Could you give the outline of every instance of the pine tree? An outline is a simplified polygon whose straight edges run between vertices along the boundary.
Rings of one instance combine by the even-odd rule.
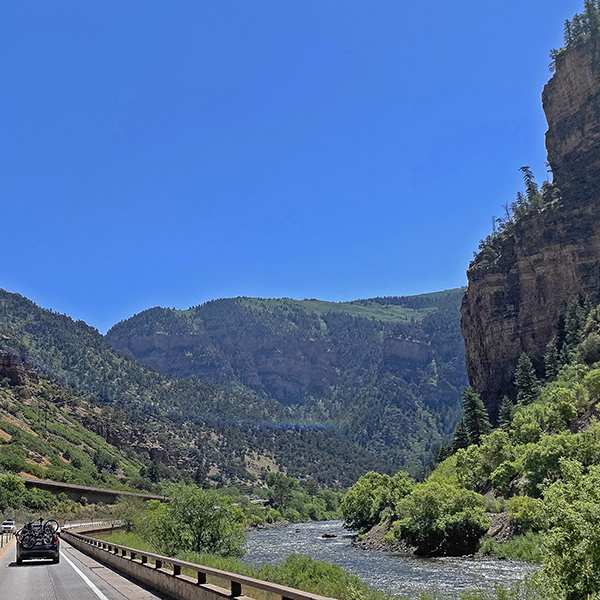
[[[539,203],[540,198],[539,189],[537,185],[534,180],[534,176],[532,171],[529,166],[524,166],[519,169],[523,174],[526,190],[526,195],[529,206],[533,207],[537,207]]]
[[[488,413],[479,395],[471,388],[464,388],[462,395],[463,405],[464,421],[470,444],[479,444],[482,436],[487,435],[491,430],[491,426]]]
[[[453,453],[462,448],[467,448],[470,444],[470,439],[469,432],[466,425],[464,418],[459,421],[456,427],[451,445]]]
[[[511,425],[514,411],[514,405],[512,401],[507,397],[509,396],[504,396],[503,400],[500,407],[499,414],[499,427],[505,431],[509,430]]]
[[[569,364],[571,364],[574,354],[569,351],[567,344],[563,344],[560,350],[559,355],[559,364],[562,366]]]
[[[532,403],[536,398],[539,392],[540,384],[532,363],[528,356],[522,352],[518,362],[515,374],[515,385],[517,389],[517,401],[521,404],[526,405]]]
[[[580,296],[574,296],[569,301],[565,317],[565,343],[569,351],[573,351],[580,341],[581,333],[586,321],[588,315],[590,311],[590,305],[589,301],[585,300]]]

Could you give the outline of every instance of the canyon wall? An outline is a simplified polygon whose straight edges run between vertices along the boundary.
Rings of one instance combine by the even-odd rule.
[[[498,256],[492,265],[472,262],[468,271],[468,287],[464,295],[461,310],[461,327],[465,341],[467,369],[471,386],[480,393],[493,419],[497,417],[499,406],[505,394],[514,398],[514,372],[521,352],[529,354],[539,374],[543,374],[543,357],[546,345],[556,332],[569,300],[575,294],[587,295],[595,302],[600,301],[600,49],[594,39],[559,53],[555,73],[543,90],[542,101],[548,124],[546,146],[556,188],[554,199],[538,211],[533,211],[518,220],[509,233],[500,237]]]

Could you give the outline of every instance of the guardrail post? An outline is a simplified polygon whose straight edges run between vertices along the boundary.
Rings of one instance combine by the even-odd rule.
[[[163,564],[161,560],[156,560],[155,558],[155,569],[161,569]]]
[[[206,584],[207,582],[207,578],[206,573],[199,571],[197,573],[197,580],[198,585]]]
[[[130,560],[132,560],[132,561],[136,559],[137,554],[133,552],[131,552],[130,555]]]
[[[147,556],[143,555],[142,555],[141,559],[141,563],[143,564],[147,564]]]
[[[235,598],[236,597],[238,597],[242,595],[242,588],[241,584],[237,582],[231,581],[231,596]]]
[[[179,565],[173,565],[173,575],[176,576],[181,575],[181,566]]]

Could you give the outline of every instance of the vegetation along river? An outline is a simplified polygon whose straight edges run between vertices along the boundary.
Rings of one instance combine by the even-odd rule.
[[[508,587],[538,569],[535,565],[519,561],[509,560],[446,558],[427,559],[394,555],[390,553],[362,550],[350,546],[353,535],[342,527],[342,521],[325,521],[290,525],[284,528],[251,531],[248,535],[247,550],[242,562],[256,566],[266,563],[279,564],[290,554],[303,554],[318,560],[339,565],[347,571],[356,575],[372,587],[397,595],[416,597],[423,591],[435,591],[449,598],[457,598],[459,593],[472,589],[492,590],[498,584]],[[333,538],[323,538],[323,533],[338,536]]]

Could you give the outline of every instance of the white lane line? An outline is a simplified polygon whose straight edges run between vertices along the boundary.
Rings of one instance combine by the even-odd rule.
[[[97,587],[79,568],[75,566],[75,565],[72,561],[68,559],[64,552],[60,552],[62,557],[76,572],[92,590],[100,600],[109,600]]]

